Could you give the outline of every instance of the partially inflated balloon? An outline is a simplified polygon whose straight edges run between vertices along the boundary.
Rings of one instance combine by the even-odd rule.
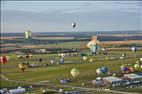
[[[72,70],[71,68],[71,75],[74,77],[78,77],[80,73],[80,72],[77,68],[73,68]]]
[[[91,51],[95,54],[96,54],[99,48],[99,41],[97,40],[97,36],[92,36],[92,40],[87,44],[87,47],[90,48]]]

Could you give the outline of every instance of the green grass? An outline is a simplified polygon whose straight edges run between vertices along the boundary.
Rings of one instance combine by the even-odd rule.
[[[37,83],[36,82],[48,80],[55,84],[60,84],[59,81],[59,79],[64,78],[69,78],[73,81],[70,83],[68,83],[68,85],[81,86],[81,83],[85,83],[89,82],[94,79],[98,76],[96,73],[96,69],[102,67],[102,66],[106,66],[108,67],[110,72],[120,70],[121,63],[122,64],[134,64],[138,58],[134,57],[134,54],[130,51],[125,51],[125,54],[126,52],[128,56],[132,56],[134,58],[131,58],[123,60],[105,60],[106,55],[100,55],[92,56],[88,56],[88,61],[80,63],[74,63],[59,65],[50,65],[46,67],[32,68],[27,68],[24,73],[18,68],[18,64],[22,61],[20,60],[19,60],[15,54],[8,54],[9,57],[10,55],[10,61],[5,64],[1,64],[1,73],[5,74],[9,79],[16,80],[25,81],[33,83]],[[42,57],[43,58],[43,62],[41,62],[42,64],[46,63],[50,63],[50,59],[54,57],[56,61],[60,62],[59,61],[60,59],[57,54],[42,54],[38,55],[33,55],[33,58],[29,60],[28,59],[29,63],[34,63],[38,64],[41,63],[37,60]],[[78,68],[80,70],[80,74],[79,77],[75,78],[72,77],[70,73],[70,70],[75,67]],[[9,87],[18,86],[19,84],[12,85],[14,84],[1,80],[1,87]],[[121,56],[121,53],[123,52],[117,51],[110,51],[108,56]],[[70,57],[65,57],[65,60],[81,60],[83,59],[79,56],[74,56]],[[142,51],[139,51],[135,53],[135,54],[139,55],[141,55]],[[93,62],[89,62],[89,60],[91,57],[94,61]],[[137,89],[135,89],[131,91],[137,91]]]

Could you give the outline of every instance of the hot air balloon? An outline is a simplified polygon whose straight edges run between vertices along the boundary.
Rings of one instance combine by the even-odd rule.
[[[87,60],[87,56],[83,56],[83,61],[86,61]]]
[[[121,65],[121,71],[124,71],[125,65]]]
[[[0,63],[5,63],[3,64],[7,63],[8,59],[8,57],[6,56],[1,56],[0,59]]]
[[[71,75],[74,77],[78,77],[80,73],[80,72],[77,68],[73,68],[72,70],[71,68]]]
[[[134,66],[135,70],[139,70],[140,66],[139,64],[134,64]]]
[[[134,68],[130,67],[129,66],[129,70],[130,72],[134,72]]]
[[[26,31],[25,34],[25,39],[27,39],[27,40],[32,38],[32,33],[29,29],[29,31]]]
[[[106,67],[102,67],[101,70],[102,73],[104,74],[108,72],[108,68]]]
[[[101,69],[99,67],[97,70],[96,68],[96,73],[100,75],[101,73],[102,75]]]
[[[73,29],[74,28],[76,27],[76,23],[74,21],[72,24]]]
[[[61,58],[60,60],[60,64],[64,64],[64,58]]]
[[[97,36],[92,36],[92,40],[87,44],[87,47],[90,48],[90,49],[94,55],[95,54],[98,52],[99,48],[99,41],[97,40]]]
[[[136,50],[136,47],[133,47],[130,49],[134,52],[136,52],[137,48]]]
[[[55,60],[53,59],[51,59],[50,63],[53,64],[55,64]]]
[[[24,70],[28,67],[26,63],[21,63],[20,62],[19,67],[24,73]]]
[[[142,70],[142,65],[140,66],[141,68]]]
[[[142,61],[142,56],[140,59],[141,63]]]
[[[91,62],[93,62],[93,59],[88,60]]]
[[[114,73],[111,75],[115,77],[116,75],[116,73]]]

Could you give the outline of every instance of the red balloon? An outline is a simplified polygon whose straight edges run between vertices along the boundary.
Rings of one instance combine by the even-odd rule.
[[[2,56],[1,58],[0,56],[0,62],[5,64],[6,62],[7,64],[8,58],[6,56]]]
[[[0,59],[0,63],[3,63],[3,57],[1,55]]]

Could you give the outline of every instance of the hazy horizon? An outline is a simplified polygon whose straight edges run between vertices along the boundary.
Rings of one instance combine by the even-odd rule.
[[[71,25],[74,20],[77,23],[76,32],[83,32],[92,31],[96,32],[100,31],[104,32],[111,31],[142,31],[142,1],[1,1],[1,32],[4,33],[12,33],[14,32],[21,33],[28,30],[32,30],[32,32],[70,32],[74,31]]]

